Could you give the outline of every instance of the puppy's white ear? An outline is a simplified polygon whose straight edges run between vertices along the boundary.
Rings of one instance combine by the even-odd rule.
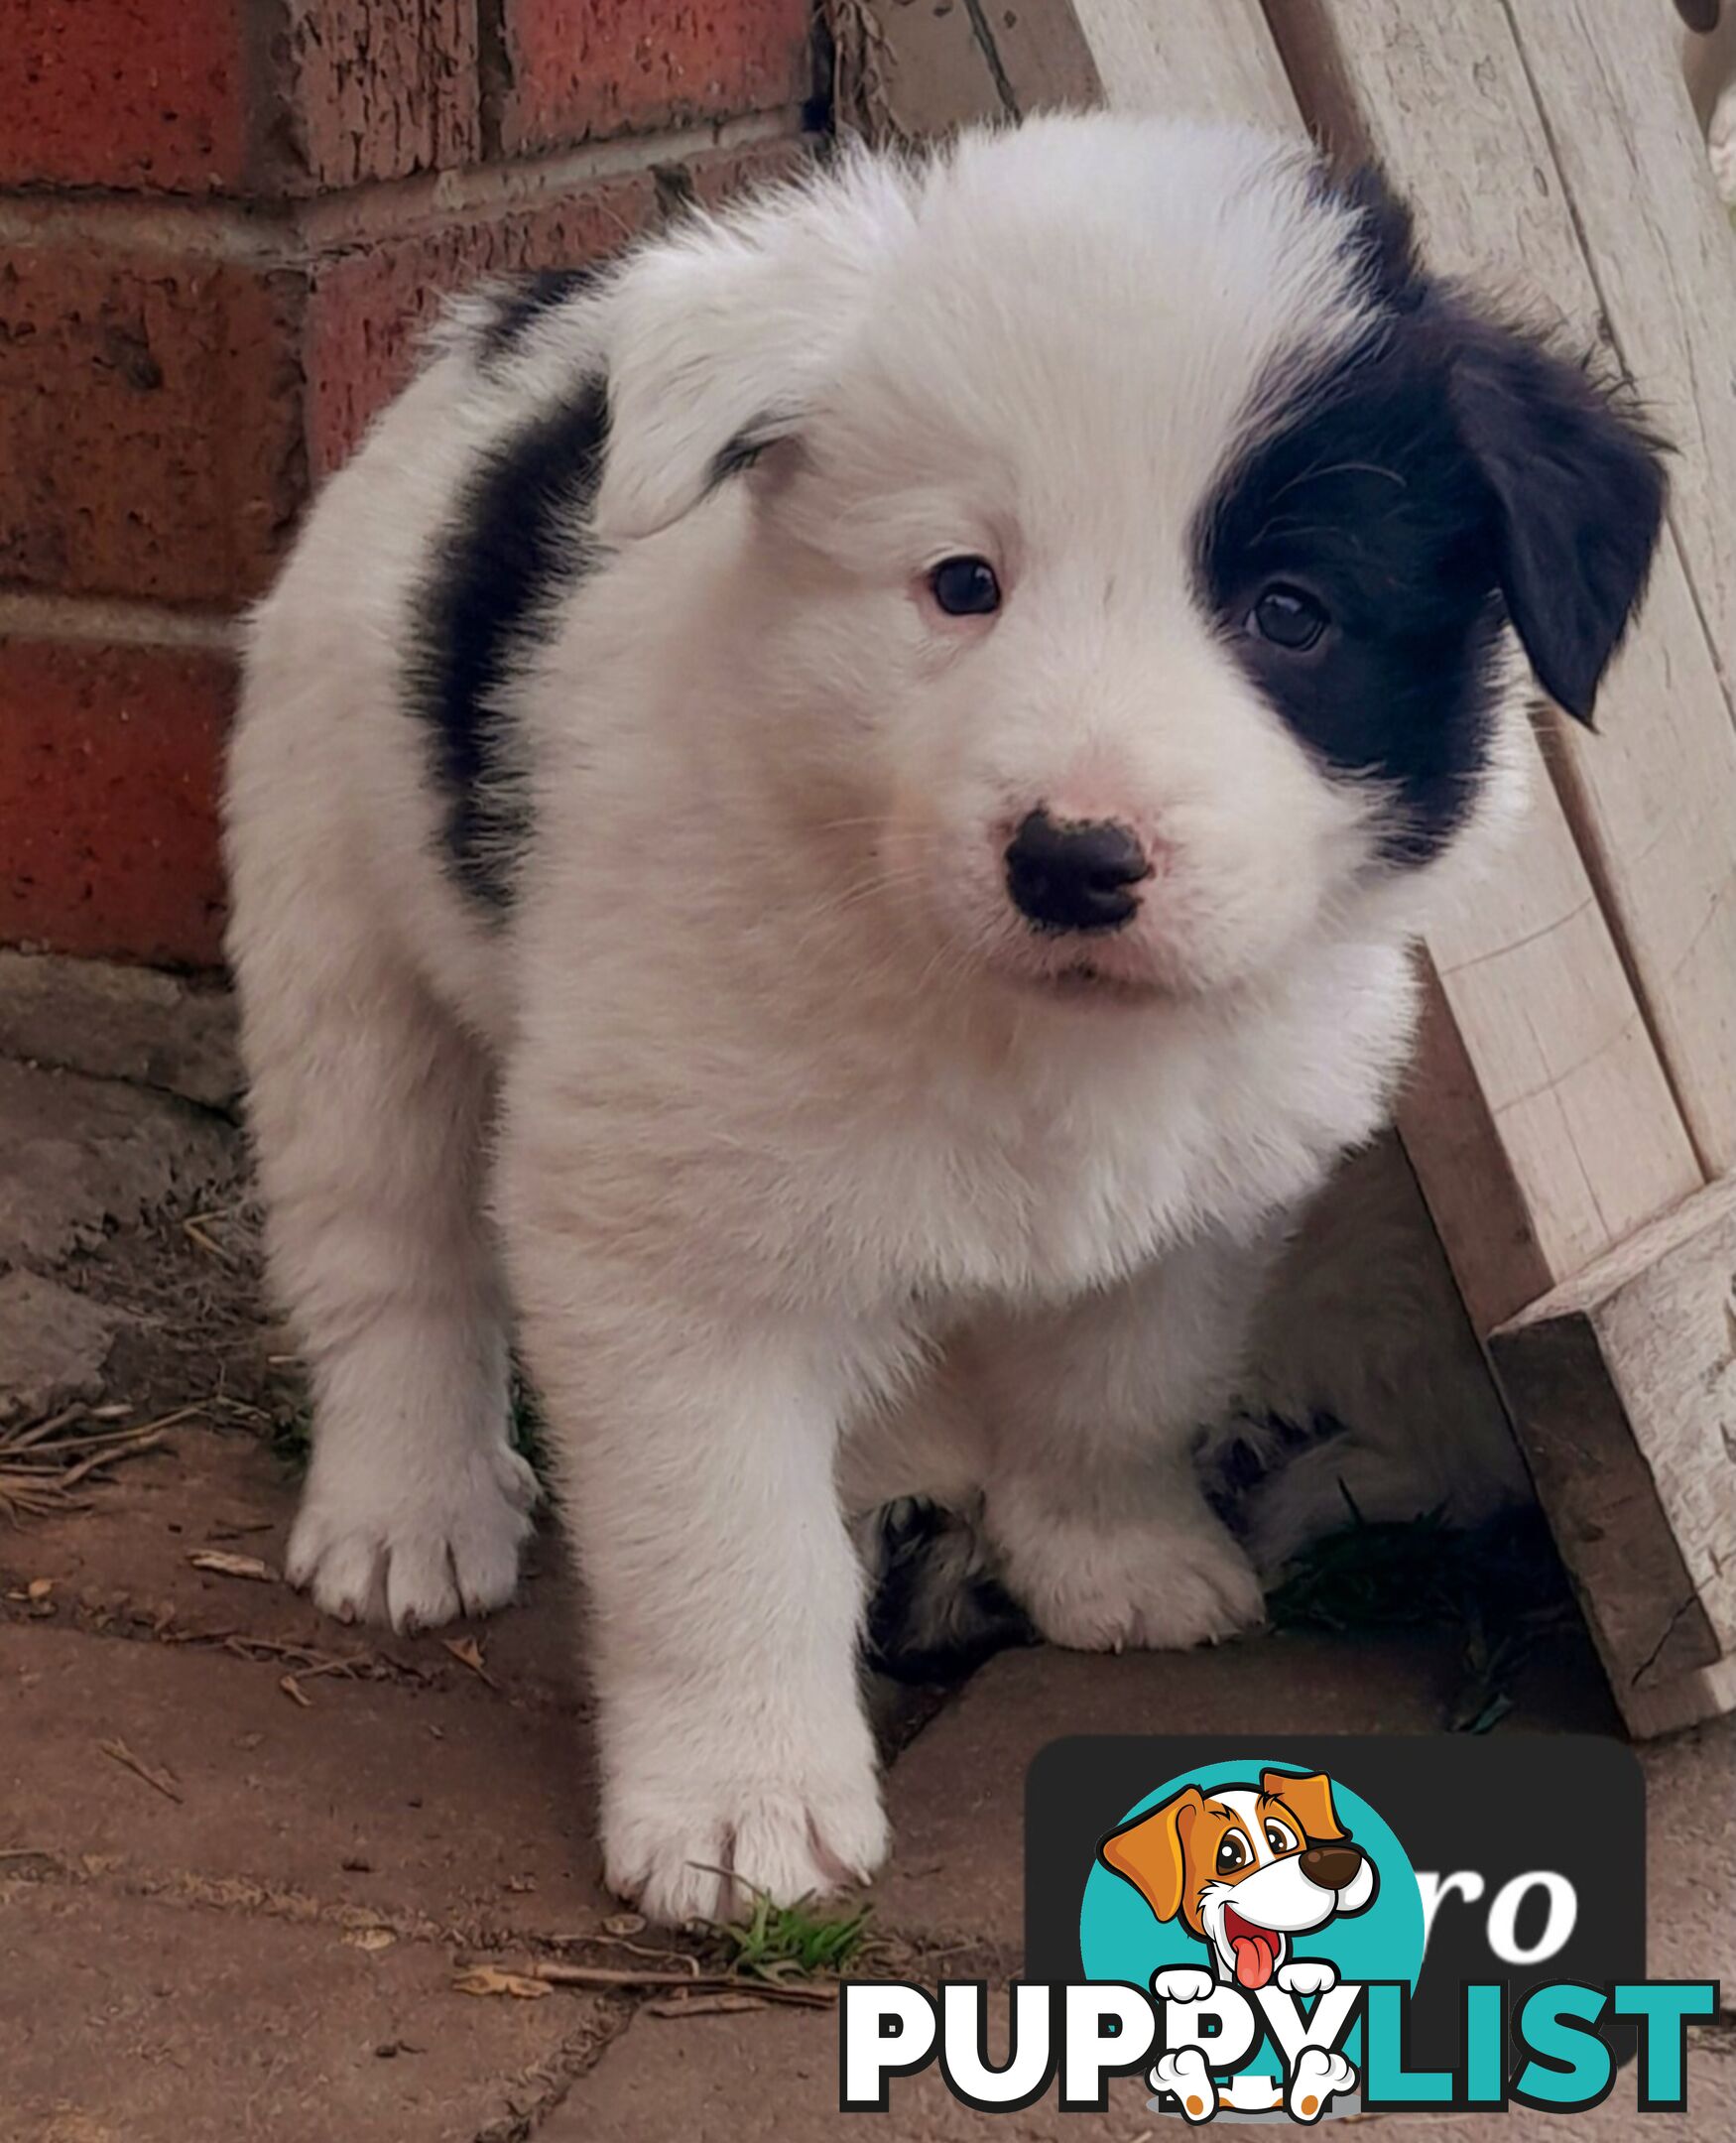
[[[793,437],[866,305],[872,269],[911,214],[908,184],[895,168],[862,159],[807,188],[779,193],[725,221],[693,220],[630,258],[615,280],[607,301],[608,444],[594,511],[595,533],[608,543],[653,535],[685,514],[720,482],[752,466],[775,441]]]

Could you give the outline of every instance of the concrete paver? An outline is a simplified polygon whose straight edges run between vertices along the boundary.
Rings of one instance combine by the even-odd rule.
[[[570,1707],[582,1701],[578,1600],[553,1524],[546,1524],[528,1552],[522,1603],[480,1624],[405,1637],[339,1626],[284,1583],[241,1579],[195,1567],[189,1557],[207,1549],[257,1559],[280,1578],[299,1486],[279,1456],[256,1435],[184,1423],[167,1433],[165,1447],[129,1461],[78,1510],[47,1517],[23,1531],[0,1530],[0,1613],[91,1629],[155,1628],[171,1639],[252,1638],[331,1654],[371,1648],[437,1686],[474,1686],[474,1673],[454,1660],[443,1639],[475,1639],[491,1681],[514,1698]],[[28,1603],[11,1597],[34,1582],[50,1584],[46,1602]]]
[[[0,948],[0,1057],[155,1087],[213,1108],[231,1106],[241,1087],[234,1002],[228,990],[147,968]]]
[[[1191,1653],[1088,1656],[1042,1648],[1004,1654],[989,1663],[906,1753],[891,1778],[890,1803],[898,1849],[877,1893],[884,1918],[903,1931],[942,1943],[972,1935],[1017,1955],[1023,1926],[1023,1801],[1026,1770],[1041,1746],[1064,1735],[1088,1733],[1415,1733],[1440,1730],[1462,1677],[1458,1641],[1448,1633],[1426,1631],[1395,1636],[1265,1636]],[[1534,1729],[1614,1730],[1613,1708],[1588,1645],[1578,1638],[1552,1643],[1520,1683],[1514,1722]]]
[[[322,1907],[456,1931],[469,1939],[585,1932],[609,1909],[596,1881],[593,1785],[582,1721],[572,1713],[519,1705],[483,1689],[434,1692],[326,1677],[307,1681],[308,1709],[282,1693],[279,1668],[182,1647],[15,1626],[0,1632],[0,1847],[38,1851],[64,1868],[96,1866],[107,1879],[147,1893],[242,1898],[295,1918]],[[113,1753],[117,1745],[168,1779],[172,1792],[160,1791]]]
[[[471,2143],[480,2135],[518,2135],[616,2021],[606,2003],[557,1998],[537,2003],[477,2000],[451,1991],[448,1959],[437,1946],[405,1942],[363,1950],[336,1928],[264,1922],[242,1914],[143,1902],[88,1887],[0,1880],[0,2134],[9,2143]]]
[[[1649,1970],[1657,1976],[1718,1977],[1727,2011],[1736,2016],[1736,1716],[1728,1716],[1640,1748],[1647,1784]]]
[[[232,1181],[240,1156],[234,1128],[176,1096],[78,1072],[43,1071],[0,1058],[0,1119],[7,1131],[0,1148],[0,1270],[17,1263],[44,1270],[73,1252],[97,1246],[112,1223],[127,1224],[174,1196]]]
[[[36,1421],[75,1401],[90,1401],[102,1392],[104,1370],[115,1338],[125,1321],[123,1315],[44,1275],[19,1268],[0,1275],[0,1363],[5,1364],[0,1389],[0,1421]]]

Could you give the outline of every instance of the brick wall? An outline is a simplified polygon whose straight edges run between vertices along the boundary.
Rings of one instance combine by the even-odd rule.
[[[312,483],[346,454],[368,418],[404,379],[417,332],[445,290],[489,271],[571,262],[606,252],[691,190],[707,197],[799,158],[811,76],[812,0],[11,0],[0,50],[0,942],[193,965],[216,958],[222,919],[214,814],[235,609],[267,584]]]

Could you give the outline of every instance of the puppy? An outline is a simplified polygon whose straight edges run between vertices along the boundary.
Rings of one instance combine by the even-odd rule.
[[[509,1298],[590,1602],[607,1880],[659,1919],[719,1911],[734,1874],[788,1900],[872,1870],[888,1843],[855,1666],[864,1590],[846,1514],[912,1492],[979,1509],[1001,1580],[1048,1637],[1070,1646],[1193,1645],[1256,1621],[1259,1584],[1194,1481],[1186,1447],[1236,1385],[1244,1326],[1289,1211],[1381,1123],[1413,1030],[1409,943],[1517,812],[1518,647],[1560,705],[1584,718],[1646,577],[1664,493],[1655,452],[1581,376],[1427,278],[1394,203],[1254,133],[1097,115],[969,136],[925,163],[846,158],[807,184],[650,242],[600,278],[557,277],[475,299],[321,501],[252,634],[226,796],[232,931],[271,1262],[310,1365],[315,1447],[288,1567],[329,1612],[427,1626],[509,1598],[535,1487],[507,1439]]]

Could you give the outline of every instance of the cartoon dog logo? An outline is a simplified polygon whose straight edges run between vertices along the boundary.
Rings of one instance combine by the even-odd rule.
[[[1192,1784],[1109,1833],[1097,1848],[1102,1863],[1135,1887],[1161,1922],[1178,1921],[1207,1949],[1211,1969],[1178,1966],[1155,1974],[1153,1989],[1163,2000],[1205,2001],[1215,1985],[1233,1984],[1253,1996],[1272,1982],[1285,1994],[1320,1996],[1338,1983],[1335,1967],[1324,1959],[1293,1957],[1293,1939],[1367,1910],[1378,1894],[1378,1870],[1337,1819],[1327,1776],[1263,1769],[1256,1784],[1229,1784],[1204,1793]],[[1209,2119],[1220,2107],[1261,2111],[1287,2102],[1294,2118],[1316,2119],[1331,2094],[1352,2088],[1356,2075],[1342,2055],[1309,2047],[1300,2056],[1287,2092],[1279,2092],[1265,2080],[1248,2080],[1261,2103],[1233,2086],[1220,2095],[1196,2047],[1164,2056],[1151,2076],[1155,2086],[1176,2092],[1189,2120]]]

